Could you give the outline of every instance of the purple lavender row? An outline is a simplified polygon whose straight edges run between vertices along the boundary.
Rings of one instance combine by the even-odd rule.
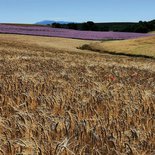
[[[54,28],[39,26],[22,26],[8,25],[0,24],[0,33],[15,34],[32,35],[42,36],[57,37],[71,38],[78,39],[98,40],[107,39],[128,39],[141,37],[148,36],[152,36],[149,34],[138,33],[120,32],[104,32],[88,31],[70,30],[66,29],[62,29]]]

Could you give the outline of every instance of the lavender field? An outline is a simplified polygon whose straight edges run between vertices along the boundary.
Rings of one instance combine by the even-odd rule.
[[[110,39],[129,39],[141,37],[147,36],[151,36],[152,34],[135,33],[123,32],[107,32],[83,31],[75,30],[61,29],[48,27],[42,26],[22,26],[10,25],[0,24],[0,33],[13,34],[19,34],[41,36],[58,37],[70,38],[79,39],[97,40],[100,40],[105,39],[103,40]]]

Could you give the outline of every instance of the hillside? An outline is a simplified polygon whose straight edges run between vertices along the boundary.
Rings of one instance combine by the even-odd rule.
[[[152,32],[148,32],[151,34],[155,34],[155,31],[150,31]]]
[[[119,41],[104,41],[95,43],[87,44],[89,45],[84,45],[80,48],[83,49],[88,49],[93,51],[97,51],[103,53],[109,53],[114,54],[125,55],[138,56],[151,57],[155,58],[155,36],[150,36],[152,37],[144,37],[136,39],[123,40]]]

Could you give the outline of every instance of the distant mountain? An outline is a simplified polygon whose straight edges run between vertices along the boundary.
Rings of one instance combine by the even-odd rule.
[[[74,23],[72,22],[64,21],[60,21],[48,20],[44,20],[36,23],[35,24],[41,25],[45,25],[55,23],[63,24]]]

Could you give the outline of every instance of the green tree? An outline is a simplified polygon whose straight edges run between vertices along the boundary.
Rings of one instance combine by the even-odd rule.
[[[54,28],[62,28],[61,24],[59,23],[53,23],[52,26]]]
[[[67,26],[68,29],[73,29],[77,30],[78,29],[77,24],[73,23],[68,23]]]
[[[82,30],[90,30],[94,31],[98,30],[98,28],[96,24],[92,21],[89,21],[85,23],[82,23]]]

